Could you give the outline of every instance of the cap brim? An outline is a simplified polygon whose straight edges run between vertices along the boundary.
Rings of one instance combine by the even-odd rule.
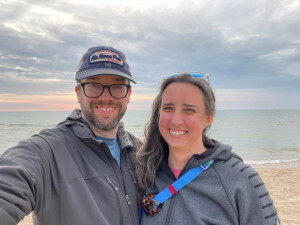
[[[80,80],[83,79],[94,76],[99,75],[114,75],[123,77],[131,81],[136,84],[135,80],[132,77],[132,76],[122,72],[118,70],[113,69],[99,68],[93,68],[95,69],[90,69],[81,71],[76,73],[76,79]]]

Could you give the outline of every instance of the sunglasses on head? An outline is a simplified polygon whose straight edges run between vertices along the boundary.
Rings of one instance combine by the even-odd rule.
[[[168,74],[164,76],[165,79],[169,79],[170,78],[179,76],[183,74],[184,73],[186,73],[193,77],[201,79],[206,79],[207,82],[210,83],[209,76],[209,74],[201,72],[178,72],[176,73]]]

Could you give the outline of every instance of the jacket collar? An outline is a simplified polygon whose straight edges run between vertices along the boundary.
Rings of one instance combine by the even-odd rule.
[[[57,126],[63,125],[67,126],[71,126],[74,132],[79,138],[86,139],[91,139],[91,138],[96,140],[95,136],[93,132],[90,128],[86,121],[82,118],[80,109],[76,109],[66,118],[67,119],[63,121]],[[125,131],[124,125],[121,121],[118,126],[117,137],[120,145],[120,149],[123,149],[127,147],[132,147],[134,146],[132,140],[130,137],[129,133]]]

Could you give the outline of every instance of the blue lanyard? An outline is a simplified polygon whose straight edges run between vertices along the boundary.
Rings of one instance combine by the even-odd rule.
[[[214,161],[215,160],[211,160],[197,167],[193,168],[189,170],[177,180],[155,196],[153,199],[160,203],[160,204],[154,206],[157,207],[161,204],[174,195],[181,189],[191,182],[192,181],[201,173],[205,170],[209,168],[209,167]],[[144,215],[144,211],[142,211],[142,216]]]

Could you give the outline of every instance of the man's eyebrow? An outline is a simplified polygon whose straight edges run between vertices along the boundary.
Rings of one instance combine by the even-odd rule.
[[[122,77],[117,77],[112,80],[118,82],[122,82],[122,81],[127,83],[126,80],[128,80]],[[129,84],[129,81],[128,82]]]
[[[121,77],[117,77],[113,79],[119,81],[125,80],[125,78]]]
[[[96,80],[98,78],[94,77],[89,77],[85,79],[89,80]]]

